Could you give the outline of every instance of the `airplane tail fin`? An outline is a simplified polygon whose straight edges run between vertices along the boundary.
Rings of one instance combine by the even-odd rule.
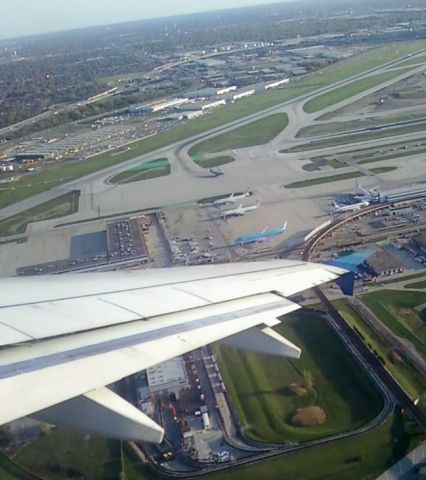
[[[284,229],[282,230],[286,230],[287,228],[288,221],[285,221],[282,228]]]
[[[243,208],[243,204],[241,203],[238,208],[238,209],[242,209]]]

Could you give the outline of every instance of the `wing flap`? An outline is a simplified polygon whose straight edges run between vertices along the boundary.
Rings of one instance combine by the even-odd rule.
[[[114,272],[26,278],[0,279],[0,347],[0,397],[6,408],[0,409],[0,425],[80,396],[161,362],[199,347],[257,326],[274,326],[277,318],[299,307],[284,297],[337,278],[344,271],[336,267],[283,260],[276,261],[165,269],[131,272]],[[284,351],[284,342],[279,346],[270,331],[266,329],[265,333]]]
[[[0,369],[0,397],[9,408],[0,410],[0,424],[25,416],[108,384],[161,362],[195,349],[201,346],[265,323],[278,316],[283,315],[299,307],[292,302],[273,294],[265,294],[245,299],[190,310],[186,312],[163,316],[163,328],[152,330],[149,335],[144,327],[148,322],[138,321],[140,332],[129,335],[130,328],[135,332],[136,324],[123,325],[103,329],[104,341],[82,347],[67,350],[67,338],[52,340],[56,345],[57,352],[34,359],[36,345],[29,347],[16,347],[24,352],[30,348],[32,359],[16,361],[17,353],[13,357],[15,361],[4,364]],[[43,353],[46,341],[38,346],[39,353]],[[111,330],[110,339],[106,340],[105,331]],[[83,344],[87,333],[80,333]],[[117,335],[118,328],[122,330],[120,339]],[[31,398],[25,393],[31,390]]]
[[[157,424],[134,406],[107,388],[101,388],[41,411],[34,415],[36,419],[69,429],[82,431],[110,438],[115,438],[123,440],[134,440],[161,443],[165,431]]]
[[[272,291],[280,291],[285,297],[337,278],[344,270],[329,266],[283,260],[276,261],[151,270],[132,272],[108,272],[104,274],[71,274],[58,277],[37,277],[0,279],[1,300],[0,305],[2,324],[19,331],[24,337],[16,337],[16,343],[30,339],[39,339],[85,331],[109,325],[123,323],[203,306]],[[0,340],[0,346],[13,342]]]
[[[31,339],[37,339],[62,335],[73,332],[97,328],[135,320],[142,317],[137,313],[105,301],[101,298],[93,297],[81,298],[11,307],[2,309],[2,324],[18,329]],[[0,345],[8,345],[4,338],[0,338]]]

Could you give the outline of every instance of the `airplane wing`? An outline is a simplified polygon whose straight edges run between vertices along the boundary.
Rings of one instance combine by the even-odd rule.
[[[50,423],[117,438],[161,442],[163,429],[136,408],[105,386],[159,363],[207,344],[230,337],[238,347],[243,345],[257,351],[299,358],[300,350],[270,328],[278,323],[277,318],[300,307],[287,298],[299,292],[335,279],[346,271],[338,267],[286,260],[261,262],[98,273],[71,274],[0,279],[0,397],[2,401],[0,425],[30,415]]]

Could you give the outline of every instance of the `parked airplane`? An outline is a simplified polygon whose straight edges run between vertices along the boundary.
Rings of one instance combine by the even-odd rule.
[[[249,212],[256,209],[260,207],[260,201],[256,201],[258,202],[254,205],[245,206],[244,207],[242,203],[238,208],[224,211],[221,212],[219,216],[220,218],[224,219],[228,217],[237,216],[241,216],[248,212]]]
[[[212,177],[216,177],[224,175],[224,172],[220,169],[217,167],[215,168],[210,168],[210,176]]]
[[[214,206],[219,207],[219,206],[233,203],[238,200],[242,199],[251,195],[250,191],[248,189],[247,191],[241,194],[237,194],[233,193],[231,195],[224,198],[220,198],[213,201],[212,204]]]
[[[287,228],[287,220],[283,225],[277,228],[269,230],[265,229],[263,231],[242,235],[236,238],[235,243],[242,245],[253,243],[262,242],[268,239],[273,237],[278,236],[285,232]]]
[[[346,212],[355,211],[359,211],[360,209],[369,205],[369,201],[365,200],[362,201],[358,203],[345,205],[340,205],[336,202],[334,202],[334,213]]]
[[[339,277],[347,272],[340,267],[289,260],[271,260],[260,262],[143,270],[10,278],[0,278],[0,396],[1,400],[0,426],[28,415],[61,427],[114,438],[160,443],[164,435],[163,428],[133,405],[105,386],[172,358],[219,340],[234,346],[265,354],[299,359],[302,350],[270,327],[280,324],[278,318],[301,307],[287,298],[303,291],[330,281],[340,281]]]

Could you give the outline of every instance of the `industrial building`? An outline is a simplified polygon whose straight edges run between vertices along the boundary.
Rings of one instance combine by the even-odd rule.
[[[384,250],[379,250],[369,257],[366,261],[367,265],[371,268],[375,275],[379,277],[383,276],[387,276],[398,273],[403,273],[405,268],[398,260],[390,254]]]
[[[232,101],[236,101],[243,98],[248,97],[255,94],[256,93],[255,89],[250,89],[236,94],[232,96]]]
[[[419,197],[426,196],[426,183],[420,183],[411,186],[380,192],[378,198],[380,203],[401,201]]]
[[[226,99],[222,98],[220,99],[214,99],[206,101],[192,102],[187,104],[183,106],[178,107],[179,110],[187,112],[191,111],[200,112],[198,111],[204,112],[210,109],[218,107],[226,104]]]
[[[233,85],[234,86],[230,86],[219,89],[216,92],[217,95],[221,95],[229,93],[233,91],[237,90],[237,86]]]
[[[151,393],[164,394],[174,393],[178,399],[179,396],[179,392],[189,387],[188,377],[182,357],[177,357],[154,366],[148,369],[147,370],[148,385]]]
[[[151,105],[149,107],[151,112],[154,113],[170,108],[185,104],[189,101],[189,98],[176,98],[163,102]]]
[[[284,78],[284,79],[273,82],[265,85],[265,90],[276,88],[285,84],[288,84],[289,82],[289,78]]]
[[[189,120],[199,117],[205,114],[206,112],[205,110],[199,109],[201,110],[187,111],[182,112],[183,117]]]

